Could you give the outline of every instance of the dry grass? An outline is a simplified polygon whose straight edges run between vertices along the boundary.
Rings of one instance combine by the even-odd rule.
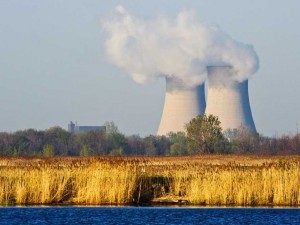
[[[255,206],[259,205],[296,206],[300,205],[300,156],[264,156],[226,155],[213,155],[209,156],[169,157],[110,157],[88,158],[57,158],[45,159],[33,158],[29,159],[23,158],[0,158],[0,204],[57,204],[61,203],[70,204],[127,204],[147,201],[155,197],[186,200],[190,204]]]

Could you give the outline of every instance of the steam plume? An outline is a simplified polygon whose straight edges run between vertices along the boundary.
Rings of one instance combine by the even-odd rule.
[[[207,66],[222,66],[227,65],[233,67],[234,71],[233,75],[230,79],[241,81],[248,79],[251,75],[257,71],[259,65],[258,58],[252,46],[234,40],[217,26],[209,25],[199,22],[191,11],[181,11],[174,20],[163,17],[148,21],[136,18],[130,15],[122,6],[117,6],[115,15],[111,18],[104,21],[102,25],[108,35],[106,42],[106,52],[111,62],[126,71],[136,82],[141,83],[155,80],[160,77],[175,78],[182,80],[187,86],[194,86],[203,83],[207,77]]]

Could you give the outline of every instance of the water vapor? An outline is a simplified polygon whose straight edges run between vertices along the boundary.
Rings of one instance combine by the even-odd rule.
[[[137,18],[128,13],[122,6],[118,6],[113,17],[103,21],[102,25],[107,34],[107,39],[105,44],[106,52],[110,62],[124,70],[138,83],[144,83],[155,80],[160,77],[175,78],[182,80],[187,85],[193,86],[203,83],[207,78],[207,66],[232,66],[234,70],[234,74],[230,79],[241,81],[248,79],[251,75],[257,71],[259,64],[257,55],[252,46],[234,40],[217,26],[203,23],[198,20],[192,11],[185,10],[179,13],[175,19],[170,19],[163,16],[153,20],[145,20]]]

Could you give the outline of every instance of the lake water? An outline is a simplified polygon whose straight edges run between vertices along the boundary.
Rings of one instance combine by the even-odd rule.
[[[14,224],[18,225],[27,224],[33,225],[38,224],[55,224],[53,225],[74,224],[86,225],[95,224],[239,224],[237,225],[246,224],[300,224],[300,209],[284,208],[203,208],[177,207],[0,207],[0,224]]]

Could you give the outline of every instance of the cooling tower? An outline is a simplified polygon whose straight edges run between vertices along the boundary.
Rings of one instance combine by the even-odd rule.
[[[171,132],[185,131],[184,126],[193,118],[200,114],[204,115],[205,107],[205,93],[204,84],[197,86],[193,87],[189,87],[185,85],[182,81],[177,78],[166,78],[166,88],[165,101],[162,115],[157,135],[165,135]]]
[[[241,125],[245,125],[255,132],[256,130],[252,115],[249,101],[248,90],[248,80],[240,82],[236,81],[233,77],[234,72],[232,67],[228,66],[207,66],[208,74],[207,103],[205,114],[207,115],[212,114],[218,117],[221,123],[221,126],[223,130],[230,128],[232,129],[240,127]]]

